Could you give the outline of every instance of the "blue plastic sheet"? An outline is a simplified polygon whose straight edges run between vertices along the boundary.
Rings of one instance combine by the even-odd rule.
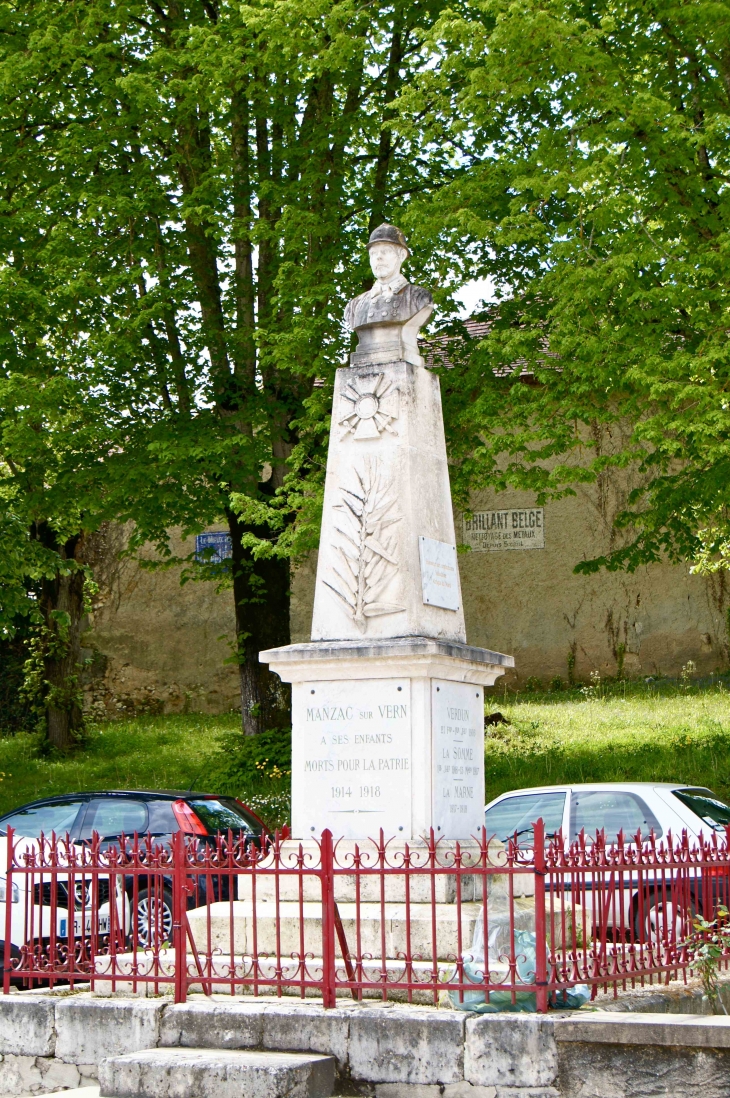
[[[449,999],[453,1009],[481,1014],[506,1012],[519,1013],[537,1013],[536,995],[534,991],[516,991],[514,995],[508,990],[487,991],[484,982],[484,973],[486,966],[484,960],[470,955],[464,962],[464,975],[466,980],[475,985],[474,990],[463,991],[463,999],[457,991],[449,991]],[[536,934],[532,931],[515,931],[514,942],[516,969],[519,980],[528,985],[534,982],[536,971]],[[550,1005],[553,1009],[577,1009],[590,1000],[591,991],[588,985],[580,984],[567,991],[559,992]]]

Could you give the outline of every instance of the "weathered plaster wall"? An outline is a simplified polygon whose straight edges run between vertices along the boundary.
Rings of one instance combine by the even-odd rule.
[[[578,495],[545,505],[545,549],[517,551],[472,552],[459,556],[469,642],[514,654],[517,678],[568,676],[569,653],[575,652],[575,678],[586,680],[592,670],[615,676],[623,647],[623,668],[628,675],[678,674],[689,659],[694,661],[699,672],[707,673],[727,664],[726,592],[720,581],[691,575],[687,565],[656,564],[639,568],[635,573],[601,571],[591,575],[576,575],[573,570],[578,561],[597,556],[611,549],[612,515],[602,507],[598,488],[578,488]],[[474,510],[534,506],[534,497],[512,492],[474,496]]]
[[[577,489],[577,495],[545,505],[545,549],[474,551],[459,554],[468,643],[515,655],[516,669],[508,678],[523,682],[531,676],[547,681],[556,676],[568,679],[569,657],[573,652],[575,679],[586,680],[592,671],[615,676],[620,659],[627,675],[679,674],[689,659],[705,674],[728,664],[726,612],[729,600],[722,580],[690,576],[688,565],[659,564],[642,567],[634,573],[601,571],[588,577],[572,572],[577,562],[597,556],[612,548],[612,517],[618,503],[604,485]],[[294,578],[292,608],[292,641],[308,640],[316,562],[313,558],[298,570]],[[475,511],[534,507],[534,497],[524,492],[474,494],[472,505]],[[457,541],[463,539],[462,515],[456,514]]]
[[[98,717],[119,715],[126,712],[224,712],[240,705],[237,667],[226,663],[235,634],[233,599],[231,590],[216,591],[215,582],[190,582],[180,586],[181,567],[150,571],[131,560],[118,558],[127,541],[125,531],[119,527],[106,528],[94,549],[94,574],[100,590],[84,641],[87,655],[93,661],[87,674],[86,707]],[[185,541],[173,532],[171,547],[173,555],[182,557],[194,550],[194,538]]]
[[[572,572],[576,562],[607,552],[612,546],[612,521],[623,497],[612,483],[577,488],[577,495],[545,505],[545,549],[472,551],[459,555],[468,642],[514,655],[517,667],[508,680],[567,678],[572,654],[576,680],[586,680],[595,669],[604,676],[616,674],[621,661],[628,676],[677,675],[690,659],[705,674],[728,665],[727,609],[730,602],[723,577],[708,579],[690,575],[688,565],[657,564],[640,568],[634,574],[602,571],[585,577]],[[131,560],[118,560],[126,539],[122,529],[111,527],[98,547],[95,572],[102,588],[86,642],[94,660],[88,682],[87,705],[100,716],[136,711],[171,712],[223,712],[239,705],[237,668],[225,663],[234,634],[232,593],[209,582],[190,582],[180,587],[180,568],[149,572]],[[309,641],[316,565],[315,554],[293,576],[291,613],[292,641]],[[475,494],[474,511],[534,507],[534,497],[516,492]],[[181,557],[192,550],[194,543],[173,536],[172,551]],[[456,514],[457,541],[463,539],[462,515]]]

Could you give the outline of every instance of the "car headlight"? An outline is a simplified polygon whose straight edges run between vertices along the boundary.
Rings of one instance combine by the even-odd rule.
[[[0,903],[7,901],[7,882],[5,877],[0,876]],[[13,882],[12,885],[12,896],[11,903],[19,903],[19,889],[17,884]]]

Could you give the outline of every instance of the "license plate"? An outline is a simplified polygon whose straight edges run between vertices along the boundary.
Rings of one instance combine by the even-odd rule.
[[[74,916],[74,937],[90,936],[91,932],[91,916],[87,915],[83,921],[83,932],[82,929],[82,919],[80,915]],[[97,930],[98,934],[103,935],[109,933],[110,920],[109,915],[99,915],[98,918]],[[63,917],[60,921],[60,937],[66,937],[68,932],[68,920]]]

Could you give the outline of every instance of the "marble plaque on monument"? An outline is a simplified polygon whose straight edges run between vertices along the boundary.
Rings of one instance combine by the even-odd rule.
[[[434,826],[436,834],[452,839],[464,839],[477,835],[484,822],[484,722],[483,689],[479,686],[442,680],[432,680],[432,694]]]
[[[456,611],[460,609],[459,577],[455,545],[426,537],[420,535],[419,542],[423,602],[430,605]]]
[[[387,836],[410,835],[411,793],[411,708],[409,678],[342,681],[316,681],[297,684],[293,692],[292,815],[293,835],[302,837],[329,827],[336,838],[362,838],[377,834],[382,827]]]

